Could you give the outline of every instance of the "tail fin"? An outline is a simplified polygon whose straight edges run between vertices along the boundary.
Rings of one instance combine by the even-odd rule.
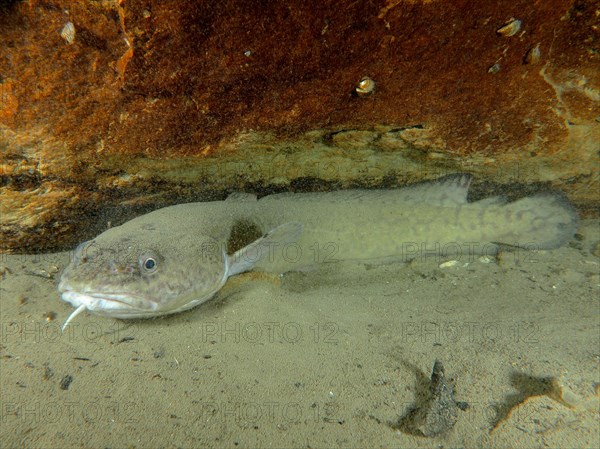
[[[551,249],[560,247],[573,237],[578,228],[579,218],[575,208],[563,194],[555,192],[545,192],[517,200],[504,206],[509,222],[507,232],[501,243],[510,243],[510,239],[514,239],[516,246],[541,249]]]

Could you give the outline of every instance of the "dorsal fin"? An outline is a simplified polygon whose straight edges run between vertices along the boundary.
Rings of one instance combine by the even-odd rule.
[[[472,178],[471,174],[453,174],[436,180],[423,182],[395,189],[374,190],[362,189],[356,189],[327,192],[301,193],[283,193],[267,196],[259,200],[264,202],[291,199],[295,201],[318,201],[338,203],[360,201],[379,202],[385,204],[399,204],[404,203],[421,204],[425,203],[429,205],[448,207],[452,207],[466,204],[468,191]]]
[[[433,181],[428,181],[404,188],[401,193],[402,200],[408,202],[422,202],[430,205],[447,206],[455,206],[467,204],[467,197],[472,178],[471,174],[452,174]]]
[[[226,199],[225,201],[232,202],[248,202],[257,201],[257,198],[255,194],[243,192],[232,192]]]

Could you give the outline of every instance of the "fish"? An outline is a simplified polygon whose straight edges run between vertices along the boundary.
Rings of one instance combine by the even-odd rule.
[[[483,254],[494,254],[503,247],[533,250],[559,248],[577,232],[579,219],[575,208],[561,191],[542,192],[509,202],[504,196],[494,196],[471,202],[467,198],[472,175],[456,174],[395,189],[356,189],[326,192],[272,194],[258,199],[254,194],[236,193],[221,201],[187,203],[161,208],[109,229],[77,247],[62,274],[58,286],[61,298],[76,308],[63,324],[63,330],[79,313],[86,311],[101,316],[122,319],[148,318],[185,311],[211,299],[223,286],[229,277],[248,271],[262,271],[281,274],[292,271],[313,270],[326,263],[404,263],[422,255],[453,256]]]

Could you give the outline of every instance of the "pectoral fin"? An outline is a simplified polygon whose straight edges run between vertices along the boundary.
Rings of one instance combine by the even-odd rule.
[[[302,234],[303,225],[298,222],[288,222],[273,229],[263,236],[228,257],[228,275],[230,276],[251,270],[266,259],[274,255],[274,252],[283,245],[297,242]]]

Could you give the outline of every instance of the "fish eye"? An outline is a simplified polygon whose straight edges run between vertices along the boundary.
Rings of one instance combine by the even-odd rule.
[[[157,270],[158,264],[157,260],[155,257],[146,255],[140,258],[140,266],[142,271],[149,274],[153,273]]]

